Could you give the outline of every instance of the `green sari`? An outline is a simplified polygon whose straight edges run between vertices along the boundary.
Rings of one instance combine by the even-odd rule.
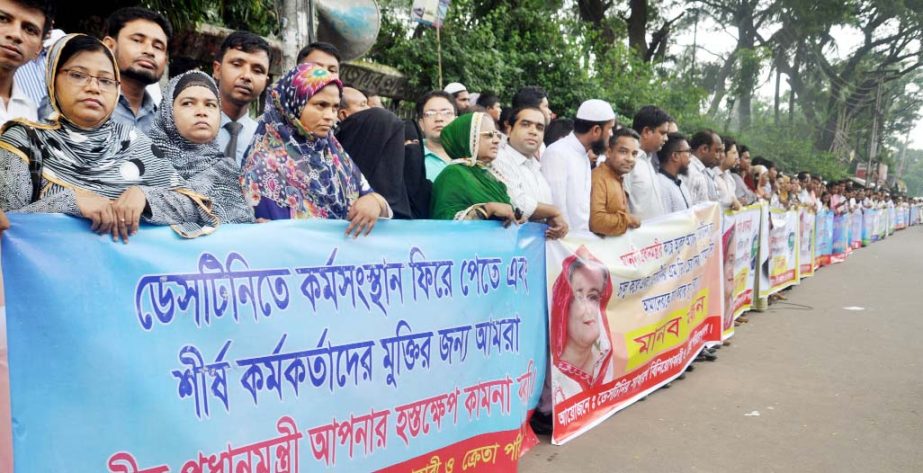
[[[506,186],[498,180],[486,169],[480,165],[470,166],[462,164],[450,164],[438,176],[433,186],[431,218],[440,220],[465,219],[468,210],[477,205],[492,202],[510,204]]]
[[[469,212],[476,209],[483,219],[486,215],[483,209],[483,204],[494,202],[511,204],[506,185],[491,173],[489,167],[477,162],[475,153],[479,146],[481,124],[484,114],[477,112],[458,117],[443,129],[440,137],[446,151],[454,161],[438,175],[433,185],[431,208],[431,218],[443,220],[459,220],[468,218]]]

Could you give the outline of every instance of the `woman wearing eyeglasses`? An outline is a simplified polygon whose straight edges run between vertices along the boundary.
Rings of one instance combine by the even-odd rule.
[[[168,161],[154,154],[151,141],[135,128],[116,123],[111,117],[119,96],[119,74],[113,54],[97,39],[76,33],[60,39],[51,49],[48,56],[47,81],[50,104],[54,111],[46,125],[20,120],[5,123],[0,140],[0,210],[39,213],[63,213],[91,220],[91,230],[125,241],[137,231],[141,220],[156,224],[172,225],[184,236],[197,236],[205,233],[217,223],[211,212],[208,198],[189,190],[185,182]],[[178,226],[193,231],[185,235]]]
[[[441,143],[453,161],[439,175],[433,186],[432,209],[431,215],[433,219],[452,220],[494,219],[503,221],[507,225],[512,222],[524,223],[522,212],[513,208],[502,175],[492,165],[498,154],[501,135],[494,125],[494,121],[480,111],[460,116],[441,130]]]

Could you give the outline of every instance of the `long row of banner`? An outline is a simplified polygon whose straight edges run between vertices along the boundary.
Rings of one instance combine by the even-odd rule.
[[[555,444],[567,442],[681,374],[703,347],[733,336],[734,319],[752,307],[755,301],[810,276],[818,267],[844,260],[848,252],[922,220],[919,207],[836,216],[755,206],[724,216],[713,203],[649,222],[619,238],[574,238],[545,242],[541,225],[531,224],[504,229],[494,222],[383,222],[368,239],[346,240],[343,222],[319,221],[226,226],[210,237],[183,241],[166,228],[145,228],[125,246],[89,232],[86,221],[57,215],[11,215],[12,229],[2,235],[2,270],[5,283],[9,373],[0,373],[0,405],[8,392],[13,420],[0,418],[0,430],[12,430],[11,442],[0,442],[0,469],[19,473],[45,471],[106,471],[112,473],[289,472],[323,470],[434,473],[460,471],[514,471],[522,454],[539,441],[528,426],[529,415],[541,403],[552,406]]]

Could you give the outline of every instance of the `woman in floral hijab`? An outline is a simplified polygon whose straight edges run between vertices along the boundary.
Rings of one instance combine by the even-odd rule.
[[[346,233],[356,236],[369,233],[379,218],[389,218],[393,215],[385,199],[374,191],[331,132],[342,92],[342,83],[321,66],[306,62],[292,69],[273,87],[263,115],[260,120],[243,169],[241,181],[245,198],[254,208],[256,219],[338,219],[351,221]]]

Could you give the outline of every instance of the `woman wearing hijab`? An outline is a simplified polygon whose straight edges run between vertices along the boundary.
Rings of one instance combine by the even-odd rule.
[[[580,247],[575,254],[568,257],[562,262],[562,270],[552,288],[551,320],[552,390],[555,402],[560,402],[582,392],[596,387],[615,378],[612,363],[612,344],[605,311],[612,294],[612,283],[607,268],[587,251],[585,247]]]
[[[185,236],[196,236],[212,230],[211,226],[199,227],[200,223],[214,224],[214,218],[209,212],[207,198],[190,190],[171,164],[153,153],[151,140],[134,128],[116,123],[110,118],[119,96],[119,73],[114,56],[99,40],[85,35],[76,34],[63,37],[49,51],[46,78],[50,103],[54,111],[47,125],[18,120],[5,123],[0,140],[0,209],[35,213],[64,213],[92,220],[91,229],[98,233],[111,233],[113,238],[126,240],[137,231],[141,219],[154,224],[168,224]],[[197,230],[191,234],[182,233],[188,225]]]
[[[430,219],[430,214],[432,187],[432,182],[426,177],[425,161],[421,139],[422,133],[416,121],[409,119],[404,121],[405,131],[404,154],[405,158],[404,165],[404,175],[411,207],[411,211],[414,219]]]
[[[498,173],[491,165],[498,153],[501,136],[491,119],[483,119],[486,115],[481,112],[475,112],[457,118],[442,129],[440,136],[444,148],[452,159],[452,163],[440,172],[433,185],[432,206],[431,218],[445,220],[494,219],[503,220],[507,224],[514,221],[522,223],[523,219],[520,212],[513,209],[506,187]]]
[[[164,98],[149,134],[157,153],[167,159],[186,182],[187,187],[198,193],[206,196],[212,204],[212,211],[221,223],[250,223],[254,221],[253,209],[244,202],[240,187],[238,166],[220,150],[215,141],[220,127],[220,107],[218,90],[213,78],[201,71],[195,70],[187,72],[172,79],[164,92]]]
[[[405,181],[405,125],[394,113],[382,108],[369,108],[350,115],[339,123],[336,138],[375,190],[385,198],[398,219],[413,219],[408,191]]]
[[[346,235],[369,234],[379,218],[391,218],[392,212],[386,200],[372,190],[371,186],[331,132],[342,93],[342,83],[321,66],[311,63],[303,63],[291,70],[273,87],[263,115],[260,120],[242,172],[241,182],[246,202],[254,208],[257,219],[311,219],[316,218],[350,220]]]

